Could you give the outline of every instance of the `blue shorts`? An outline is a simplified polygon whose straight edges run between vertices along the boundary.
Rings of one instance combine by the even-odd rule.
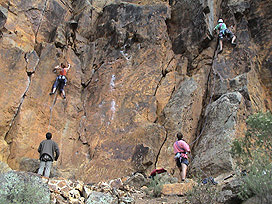
[[[177,158],[176,161],[176,165],[179,167],[181,167],[181,163],[183,163],[187,165],[188,167],[189,163],[189,162],[187,158],[181,157],[179,158]]]
[[[59,88],[59,91],[63,91],[64,90],[64,86],[66,85],[67,80],[65,76],[58,76],[56,79],[55,84],[54,82],[53,88]]]

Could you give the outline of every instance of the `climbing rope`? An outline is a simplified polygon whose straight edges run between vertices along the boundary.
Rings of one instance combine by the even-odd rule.
[[[35,38],[36,38],[40,27],[43,19],[44,18],[44,14],[46,9],[48,0],[46,0],[44,6],[44,7],[41,13],[39,21],[37,28],[35,32]]]
[[[53,109],[56,102],[56,98],[57,94],[55,92],[54,97],[51,107],[50,105],[50,115],[48,129],[48,133],[50,128],[51,122]],[[57,88],[56,91],[57,93]]]
[[[198,135],[194,141],[193,141],[188,145],[190,146],[195,143],[195,142],[199,140],[199,139],[202,135],[205,128],[207,124],[207,118],[206,116],[204,123],[204,124],[199,135]],[[209,100],[208,104],[207,106],[211,104],[214,93],[215,87],[215,83],[213,83],[212,90]],[[215,75],[218,74],[221,80],[221,75],[219,73],[215,72],[214,67],[214,63],[212,63],[212,68],[211,68],[213,72],[213,81],[215,81]],[[213,58],[214,60],[216,55],[217,57],[217,47],[219,46],[216,46],[216,50],[214,52]]]
[[[207,118],[206,116],[204,123],[204,124],[199,135],[197,136],[195,140],[190,143],[189,146],[190,146],[195,143],[195,142],[199,140],[199,139],[202,135],[207,124]],[[213,75],[213,79],[211,81],[212,84],[212,81],[215,81],[215,76],[218,75],[221,81],[221,83],[223,78],[220,74],[220,73],[215,71],[214,65],[214,61],[213,61],[211,70]],[[212,103],[212,99],[214,95],[215,87],[215,83],[213,83],[212,90],[209,100],[209,101],[207,106],[211,104]],[[215,184],[217,183],[213,180],[213,178],[208,176],[200,167],[196,166],[195,167],[201,171],[204,175],[205,176],[209,179],[212,179],[214,185]],[[215,60],[217,56],[218,45],[218,41],[217,44],[216,48],[214,52],[213,59]],[[191,153],[190,156],[191,157],[192,157]],[[211,72],[210,73],[211,75]],[[192,161],[192,158],[191,159]]]

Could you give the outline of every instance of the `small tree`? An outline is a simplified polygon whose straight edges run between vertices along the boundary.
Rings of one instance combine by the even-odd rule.
[[[247,131],[244,138],[239,138],[233,142],[232,150],[233,156],[237,159],[239,167],[247,171],[247,175],[243,179],[243,185],[241,186],[240,197],[244,200],[254,195],[256,195],[260,199],[262,203],[269,203],[272,198],[271,196],[272,188],[272,125],[272,114],[269,112],[265,113],[258,113],[251,116],[247,120]]]

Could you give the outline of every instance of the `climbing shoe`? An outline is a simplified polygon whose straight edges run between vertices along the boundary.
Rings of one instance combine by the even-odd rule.
[[[51,92],[50,91],[49,95],[53,95],[55,93]]]
[[[223,50],[222,49],[218,51],[218,54],[222,53]]]
[[[236,43],[234,41],[232,44],[231,42],[232,46],[236,46]]]
[[[66,99],[66,97],[67,96],[63,95],[63,99]]]

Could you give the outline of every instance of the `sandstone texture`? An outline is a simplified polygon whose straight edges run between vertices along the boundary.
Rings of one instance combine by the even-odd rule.
[[[169,196],[175,195],[182,196],[186,195],[187,191],[188,193],[196,183],[192,180],[191,180],[184,183],[179,183],[167,184],[163,185],[162,192],[160,192],[164,195]]]
[[[173,154],[173,146],[178,130],[183,133],[192,150],[189,169],[190,174],[199,173],[203,175],[215,176],[232,171],[235,163],[229,152],[232,139],[243,136],[245,129],[245,118],[254,112],[272,110],[272,71],[272,32],[271,0],[256,1],[252,0],[206,1],[173,0],[169,1],[133,0],[120,1],[108,0],[97,1],[81,0],[76,1],[64,0],[0,0],[0,111],[0,161],[8,165],[11,169],[36,172],[38,165],[38,147],[48,131],[52,132],[54,141],[58,143],[60,150],[60,159],[53,164],[57,175],[70,179],[77,179],[89,183],[119,178],[137,172],[148,176],[152,170],[159,166],[166,169],[172,176],[179,177]],[[233,30],[237,37],[237,47],[232,47],[227,39],[223,42],[223,53],[217,54],[217,35],[213,35],[213,29],[219,17],[224,19],[228,27]],[[63,100],[58,92],[50,96],[50,92],[57,75],[51,70],[62,62],[71,64],[65,89],[67,98]],[[101,192],[108,203],[115,203],[115,198],[108,198],[107,193]],[[71,199],[78,196],[77,190],[72,190]],[[140,175],[137,179],[144,183],[146,177]],[[114,185],[119,186],[121,181],[115,181]],[[93,193],[94,198],[101,196]]]

